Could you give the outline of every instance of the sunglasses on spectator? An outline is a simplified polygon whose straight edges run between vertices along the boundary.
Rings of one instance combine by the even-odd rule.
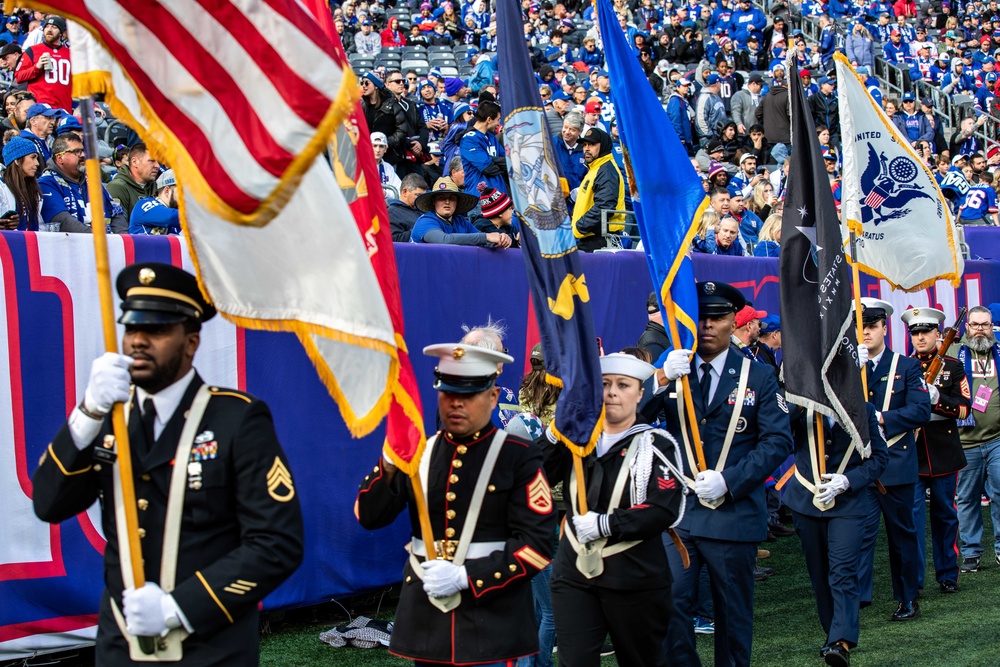
[[[404,82],[404,78],[397,78],[395,79],[390,79],[385,82],[388,84],[400,84]]]

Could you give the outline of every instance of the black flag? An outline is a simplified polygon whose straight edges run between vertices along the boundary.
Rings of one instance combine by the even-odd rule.
[[[789,401],[833,418],[850,434],[857,447],[869,444],[867,412],[858,365],[852,306],[852,290],[850,270],[843,251],[841,230],[815,127],[797,71],[794,67],[788,77],[793,142],[787,192],[782,221],[780,264],[780,299],[783,336],[782,347],[785,389]]]

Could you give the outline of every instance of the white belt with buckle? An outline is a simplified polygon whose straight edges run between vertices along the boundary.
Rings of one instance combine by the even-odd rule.
[[[482,558],[490,555],[495,552],[504,550],[507,542],[501,541],[492,541],[490,542],[474,542],[469,544],[466,559]],[[411,541],[410,546],[410,551],[413,555],[427,558],[427,552],[423,539],[414,537]]]

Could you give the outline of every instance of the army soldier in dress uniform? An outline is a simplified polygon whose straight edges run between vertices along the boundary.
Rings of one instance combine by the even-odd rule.
[[[303,521],[293,481],[266,404],[240,391],[207,386],[193,367],[202,323],[215,315],[215,309],[203,299],[194,276],[167,264],[147,263],[128,266],[118,275],[117,290],[122,299],[123,355],[108,353],[94,361],[84,398],[51,443],[33,476],[35,512],[44,521],[59,522],[73,517],[100,499],[105,537],[105,589],[100,603],[96,659],[98,665],[128,665],[140,654],[135,637],[158,637],[155,659],[189,665],[250,665],[258,662],[258,603],[296,570],[303,555]],[[116,464],[117,454],[109,412],[115,402],[127,403],[130,444],[146,585],[135,590]]]
[[[784,491],[783,502],[791,508],[815,595],[820,622],[827,638],[819,654],[832,667],[849,667],[850,650],[857,646],[859,635],[860,592],[858,585],[861,540],[871,501],[867,489],[884,472],[888,459],[888,452],[873,406],[868,403],[869,443],[853,443],[850,434],[828,417],[823,417],[827,475],[820,475],[814,462],[818,454],[815,412],[795,406],[793,410],[795,442],[795,472]]]
[[[747,304],[740,291],[722,282],[704,282],[697,285],[699,298],[698,349],[693,358],[689,349],[669,352],[662,373],[657,375],[660,403],[652,400],[643,410],[644,415],[666,410],[668,431],[684,438],[685,478],[694,493],[686,497],[686,509],[677,530],[690,557],[690,568],[684,568],[680,553],[671,543],[667,548],[674,580],[672,587],[675,609],[665,650],[671,665],[700,665],[695,643],[693,603],[703,562],[709,567],[715,612],[715,660],[718,665],[749,665],[752,641],[754,569],[758,544],[766,539],[768,518],[765,497],[765,481],[792,450],[788,410],[771,366],[751,361],[729,344],[737,313]],[[699,471],[679,377],[689,374],[691,378],[691,392],[708,470]]]
[[[499,363],[513,363],[513,358],[504,353],[470,345],[449,343],[424,347],[424,354],[440,359],[434,374],[443,429],[429,439],[420,464],[420,474],[439,559],[428,560],[410,480],[384,457],[361,484],[355,510],[362,527],[373,529],[388,526],[409,504],[413,536],[389,651],[424,665],[494,665],[538,652],[538,644],[530,579],[550,563],[557,520],[547,479],[542,470],[542,451],[534,444],[500,430],[490,422],[500,391],[495,385]]]
[[[593,453],[583,460],[589,510],[581,516],[572,454],[563,444],[548,442],[545,447],[545,469],[551,479],[562,479],[568,518],[553,567],[551,590],[559,648],[559,662],[570,667],[599,664],[602,645],[609,631],[619,664],[638,667],[667,665],[663,649],[671,616],[670,568],[661,535],[681,518],[684,493],[679,446],[673,436],[640,421],[636,413],[643,390],[643,382],[656,371],[653,366],[629,354],[617,353],[601,357],[606,422]]]
[[[893,352],[885,344],[886,322],[893,312],[892,304],[873,298],[861,298],[864,344],[858,346],[860,359],[866,368],[868,400],[874,407],[889,448],[889,462],[880,480],[885,489],[885,493],[873,486],[868,488],[873,500],[863,536],[860,585],[863,607],[871,603],[875,547],[881,514],[885,519],[893,593],[898,605],[891,619],[897,621],[909,621],[919,616],[918,592],[919,546],[913,519],[913,500],[918,468],[914,430],[925,425],[930,417],[930,403],[917,360]]]
[[[913,509],[915,529],[918,537],[920,564],[918,571],[918,588],[923,588],[926,563],[925,517],[927,513],[926,490],[930,491],[930,516],[932,536],[932,549],[936,578],[942,593],[956,593],[959,572],[958,553],[958,517],[955,502],[958,471],[967,465],[956,421],[968,418],[971,408],[971,392],[962,363],[951,357],[944,357],[944,362],[936,379],[928,388],[931,410],[930,422],[917,432],[916,443],[918,463],[918,472]],[[921,373],[926,373],[938,350],[940,327],[946,316],[942,310],[921,307],[907,310],[900,317],[909,328],[915,356],[920,363]]]

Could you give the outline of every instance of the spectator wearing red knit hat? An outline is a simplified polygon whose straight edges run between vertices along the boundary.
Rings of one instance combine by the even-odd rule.
[[[479,198],[479,205],[483,216],[473,223],[480,231],[487,232],[498,231],[510,237],[512,249],[519,247],[519,229],[513,221],[514,210],[510,197],[504,192],[489,186],[484,182],[480,182],[478,186]]]

